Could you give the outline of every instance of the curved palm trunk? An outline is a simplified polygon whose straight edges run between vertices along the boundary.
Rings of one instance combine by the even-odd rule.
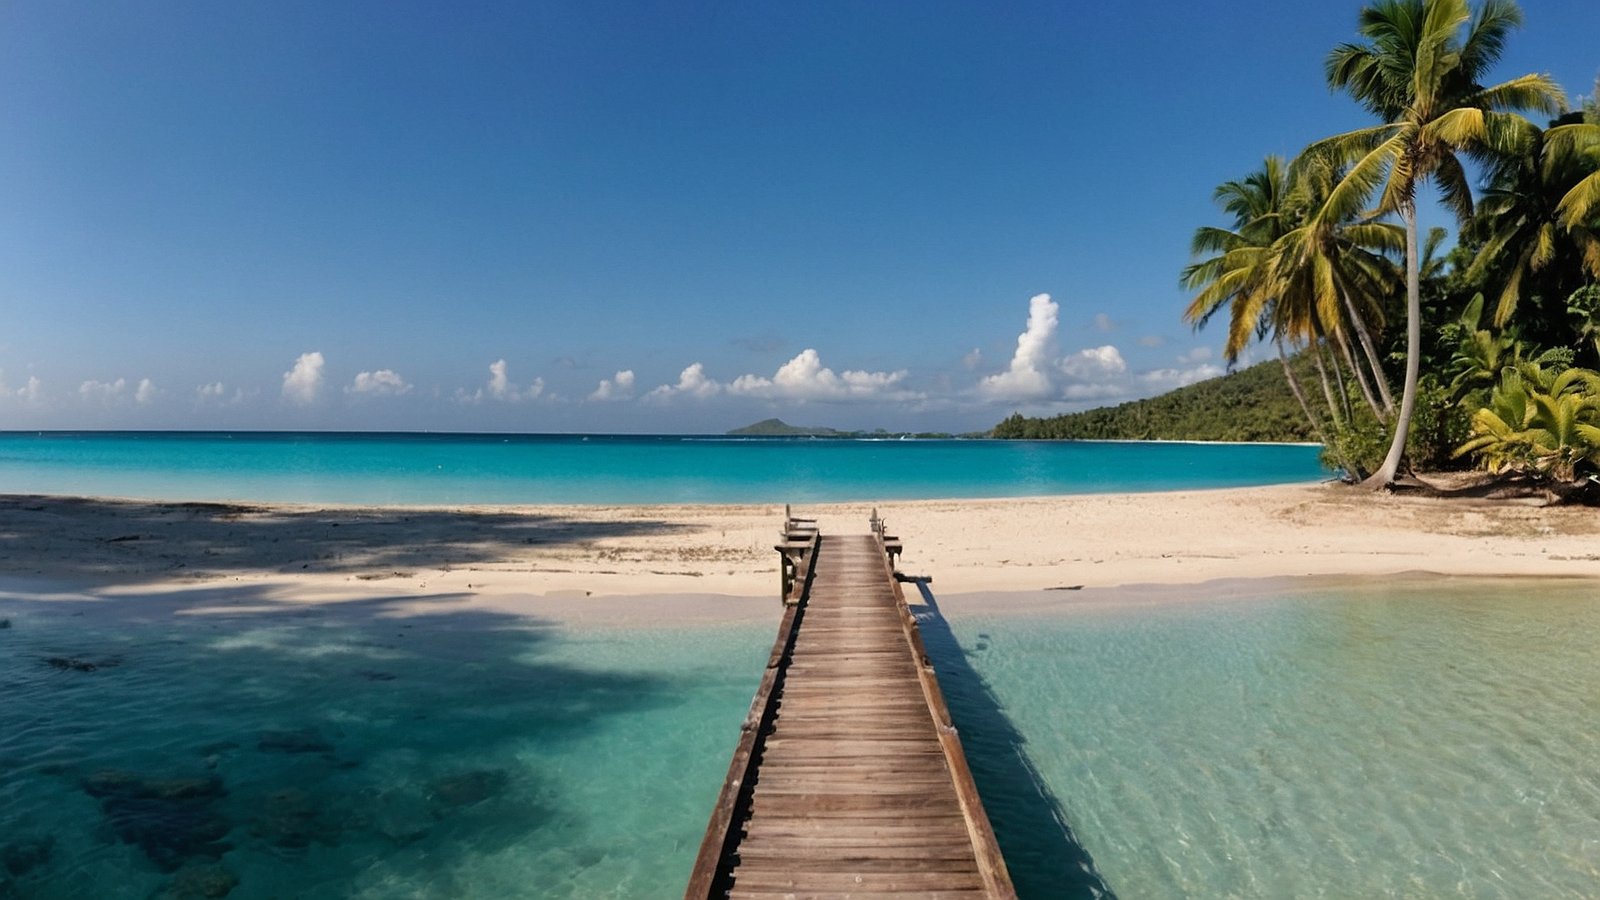
[[[1354,415],[1350,395],[1343,368],[1340,364],[1338,355],[1330,351],[1328,355],[1328,364],[1333,373],[1336,390],[1336,395],[1342,407],[1344,421],[1354,423]],[[1328,343],[1328,339],[1324,338],[1324,344]]]
[[[1301,407],[1319,442],[1326,446],[1330,444],[1321,420],[1314,412],[1306,399],[1302,388],[1292,370],[1288,359],[1283,348],[1282,340],[1280,336],[1274,340],[1279,360],[1291,391]]]
[[[1337,343],[1353,376],[1357,383],[1363,397],[1377,420],[1381,422],[1388,422],[1388,417],[1378,403],[1369,380],[1359,364],[1352,350],[1348,336],[1341,331],[1337,336]]]
[[[1315,339],[1310,343],[1313,351],[1313,360],[1317,368],[1321,384],[1333,423],[1336,429],[1343,427],[1343,422],[1327,372],[1320,340]]]
[[[1376,490],[1387,488],[1395,482],[1408,437],[1409,427],[1415,410],[1420,362],[1420,283],[1415,200],[1404,203],[1399,210],[1406,230],[1407,328],[1407,359],[1401,403],[1390,448],[1381,467],[1362,484]]]
[[[1377,386],[1383,405],[1385,414],[1380,416],[1380,421],[1386,421],[1394,412],[1394,402],[1370,332],[1348,293],[1344,291],[1339,291],[1363,349],[1367,362]]]

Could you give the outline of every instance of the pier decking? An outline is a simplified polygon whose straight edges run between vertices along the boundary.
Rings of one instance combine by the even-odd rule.
[[[900,542],[885,535],[875,514],[870,534],[823,536],[806,520],[787,519],[782,542],[785,610],[771,657],[744,726],[686,893],[687,898],[870,897],[1006,898],[1016,897],[935,677],[891,564]]]

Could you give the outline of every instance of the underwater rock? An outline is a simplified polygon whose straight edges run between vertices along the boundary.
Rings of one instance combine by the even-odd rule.
[[[174,872],[195,857],[217,859],[232,848],[225,840],[232,828],[231,823],[212,809],[209,798],[167,799],[151,797],[110,796],[102,799],[102,807],[116,834],[123,842],[137,845],[162,872]]]
[[[221,898],[227,896],[239,882],[238,876],[221,864],[213,863],[193,863],[180,869],[162,891],[156,896],[156,900],[202,900],[206,898]]]
[[[312,728],[292,730],[273,730],[261,732],[257,744],[258,750],[288,753],[331,753],[334,749],[333,745],[323,738]]]
[[[0,619],[0,630],[10,629],[12,626],[11,620],[8,618]]]
[[[331,846],[338,844],[340,828],[324,816],[311,796],[306,792],[297,788],[286,788],[268,794],[261,805],[259,816],[251,821],[250,829],[253,836],[281,849],[300,850],[307,848],[313,841]]]
[[[408,791],[393,790],[380,793],[370,804],[370,816],[372,828],[398,846],[403,846],[424,838],[432,827],[435,818],[429,805],[422,797]]]
[[[232,829],[231,823],[213,808],[216,800],[227,794],[221,779],[214,777],[147,778],[134,773],[115,769],[96,772],[81,783],[86,793],[100,800],[102,811],[120,841],[138,846],[162,872],[174,872],[194,858],[216,859],[232,847],[224,840]]]
[[[394,681],[398,676],[389,672],[374,670],[358,670],[356,674],[365,679],[371,681]]]
[[[84,780],[83,789],[94,797],[121,796],[159,800],[213,799],[225,796],[227,792],[222,780],[215,776],[164,778],[148,778],[124,770],[108,769],[95,772]]]
[[[61,656],[44,658],[44,664],[61,671],[93,672],[105,668],[112,668],[120,665],[121,659],[114,657],[94,661],[77,657]]]
[[[429,796],[437,806],[447,810],[475,804],[502,793],[511,780],[506,772],[498,769],[478,769],[439,778],[429,784]]]
[[[54,849],[55,839],[49,836],[27,837],[11,841],[0,847],[0,863],[11,876],[22,877],[48,861]]]

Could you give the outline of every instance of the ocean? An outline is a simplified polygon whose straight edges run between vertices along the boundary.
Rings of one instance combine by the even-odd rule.
[[[32,898],[269,897],[343,898],[657,898],[681,893],[773,635],[765,625],[580,627],[483,611],[386,618],[380,609],[273,611],[244,585],[190,591],[193,614],[140,615],[136,606],[92,596],[41,601],[11,590],[0,598],[0,897]],[[1600,598],[1584,583],[1386,580],[1151,604],[1077,595],[1048,613],[919,614],[927,645],[1021,897],[1593,897],[1600,871]],[[197,612],[240,600],[239,612]]]
[[[1319,447],[1306,445],[950,440],[883,440],[664,436],[329,433],[63,432],[0,432],[0,489],[6,492],[126,497],[145,499],[372,504],[701,503],[792,503],[1017,496],[1230,487],[1313,481],[1330,476],[1318,461]]]
[[[115,586],[47,597],[23,582],[0,587],[0,898],[653,898],[680,894],[773,637],[768,624],[584,626],[472,608],[400,616],[383,595],[356,604],[284,605],[261,583],[199,582],[144,605]],[[1143,597],[1125,590],[1052,595],[1048,614],[954,596],[917,614],[1001,847],[1022,897],[1593,897],[1600,866],[1600,596],[1583,580],[1382,579]],[[563,436],[13,433],[0,435],[0,482],[7,491],[186,499],[370,503],[785,502],[1153,490],[1306,481],[1324,477],[1313,447]]]

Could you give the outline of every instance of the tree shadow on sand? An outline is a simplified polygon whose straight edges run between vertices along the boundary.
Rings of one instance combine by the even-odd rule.
[[[471,894],[473,861],[500,851],[557,854],[564,869],[600,866],[630,851],[601,836],[585,839],[599,812],[583,807],[570,785],[538,764],[620,718],[679,705],[686,682],[639,668],[618,672],[574,662],[550,621],[457,606],[455,595],[381,597],[311,608],[278,599],[258,585],[175,590],[160,611],[131,612],[117,599],[42,600],[0,593],[0,736],[0,856],[0,896],[222,896],[230,883],[267,879],[245,893],[349,895],[384,883],[429,897]],[[687,824],[682,840],[697,838],[699,821]]]
[[[605,539],[692,533],[693,527],[656,519],[624,518],[593,519],[549,514],[443,509],[274,507],[227,503],[180,503],[0,494],[0,567],[9,573],[96,578],[114,576],[121,582],[168,578],[218,576],[244,572],[301,572],[364,573],[364,577],[403,575],[407,569],[463,567],[490,562],[528,562],[553,548],[576,548]]]
[[[1060,805],[1028,757],[1024,746],[1026,741],[1006,715],[1000,701],[972,666],[941,612],[926,581],[917,580],[924,604],[911,607],[966,753],[973,776],[1020,898],[1114,898],[1115,894],[1095,869],[1091,856],[1075,836]]]

